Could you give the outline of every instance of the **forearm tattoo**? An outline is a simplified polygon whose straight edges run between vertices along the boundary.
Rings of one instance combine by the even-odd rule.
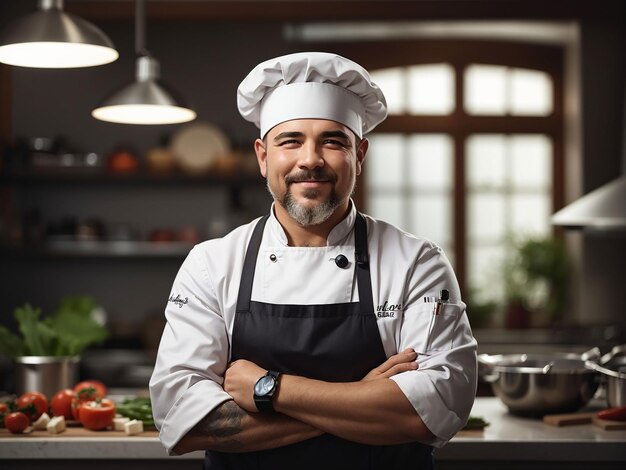
[[[200,434],[211,438],[211,450],[226,452],[233,452],[242,451],[244,444],[234,437],[242,431],[242,419],[246,416],[246,412],[233,401],[227,401],[208,414],[196,425],[195,430]]]

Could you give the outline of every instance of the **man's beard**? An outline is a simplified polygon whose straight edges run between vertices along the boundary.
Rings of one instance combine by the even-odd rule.
[[[287,212],[296,222],[303,226],[317,225],[322,223],[329,219],[341,202],[339,199],[334,186],[335,178],[318,169],[312,171],[308,170],[303,170],[293,175],[289,175],[285,177],[285,181],[287,188],[286,192],[282,198],[277,195],[272,189],[268,178],[267,187],[272,196]],[[333,185],[332,190],[327,199],[312,207],[308,207],[298,203],[295,199],[291,191],[291,184],[300,181],[310,181],[312,180],[319,180],[328,181]],[[304,191],[303,196],[308,199],[312,199],[318,196],[320,190],[316,189],[309,189]]]

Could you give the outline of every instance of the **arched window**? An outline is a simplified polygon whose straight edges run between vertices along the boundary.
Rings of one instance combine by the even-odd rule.
[[[357,202],[367,213],[391,222],[418,236],[432,239],[443,247],[454,265],[464,293],[501,300],[504,286],[499,271],[509,237],[551,235],[549,216],[563,204],[563,150],[562,93],[563,51],[560,47],[531,44],[458,40],[421,40],[416,41],[361,43],[346,46],[340,50],[369,69],[388,99],[390,116],[369,135],[370,145]]]

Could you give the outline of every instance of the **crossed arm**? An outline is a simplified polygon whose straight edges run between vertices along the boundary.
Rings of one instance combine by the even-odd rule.
[[[231,363],[225,374],[224,389],[233,399],[222,404],[209,413],[179,441],[173,450],[179,455],[195,450],[213,450],[227,452],[247,452],[285,446],[327,433],[353,441],[367,444],[382,445],[431,440],[433,436],[397,385],[389,377],[404,371],[417,369],[416,354],[411,348],[393,356],[369,373],[360,382],[340,383],[331,383],[290,375],[281,375],[277,392],[274,397],[274,407],[277,413],[258,413],[253,400],[253,385],[266,371],[250,361],[241,360]]]

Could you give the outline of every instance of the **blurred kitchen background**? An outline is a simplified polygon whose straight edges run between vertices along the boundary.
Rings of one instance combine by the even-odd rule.
[[[198,114],[195,122],[172,125],[115,124],[94,119],[90,113],[112,92],[135,78],[135,2],[67,0],[64,9],[97,25],[110,37],[121,56],[108,65],[71,69],[34,69],[0,64],[0,323],[15,331],[14,309],[28,302],[48,313],[67,295],[89,296],[99,305],[98,316],[110,332],[108,340],[86,352],[80,373],[119,387],[145,387],[164,322],[163,313],[177,269],[194,243],[219,235],[266,212],[270,201],[250,150],[258,130],[238,115],[235,99],[236,86],[254,65],[273,56],[304,50],[334,51],[367,67],[388,98],[390,117],[370,135],[371,148],[355,197],[359,209],[441,244],[457,272],[481,352],[498,353],[544,350],[582,351],[597,345],[604,352],[626,341],[626,232],[623,228],[565,230],[551,224],[551,214],[625,172],[626,3],[620,0],[587,0],[245,1],[147,1],[146,47],[161,63],[161,77]],[[0,2],[0,29],[36,9],[36,0]],[[11,389],[10,362],[4,360],[1,389]]]

